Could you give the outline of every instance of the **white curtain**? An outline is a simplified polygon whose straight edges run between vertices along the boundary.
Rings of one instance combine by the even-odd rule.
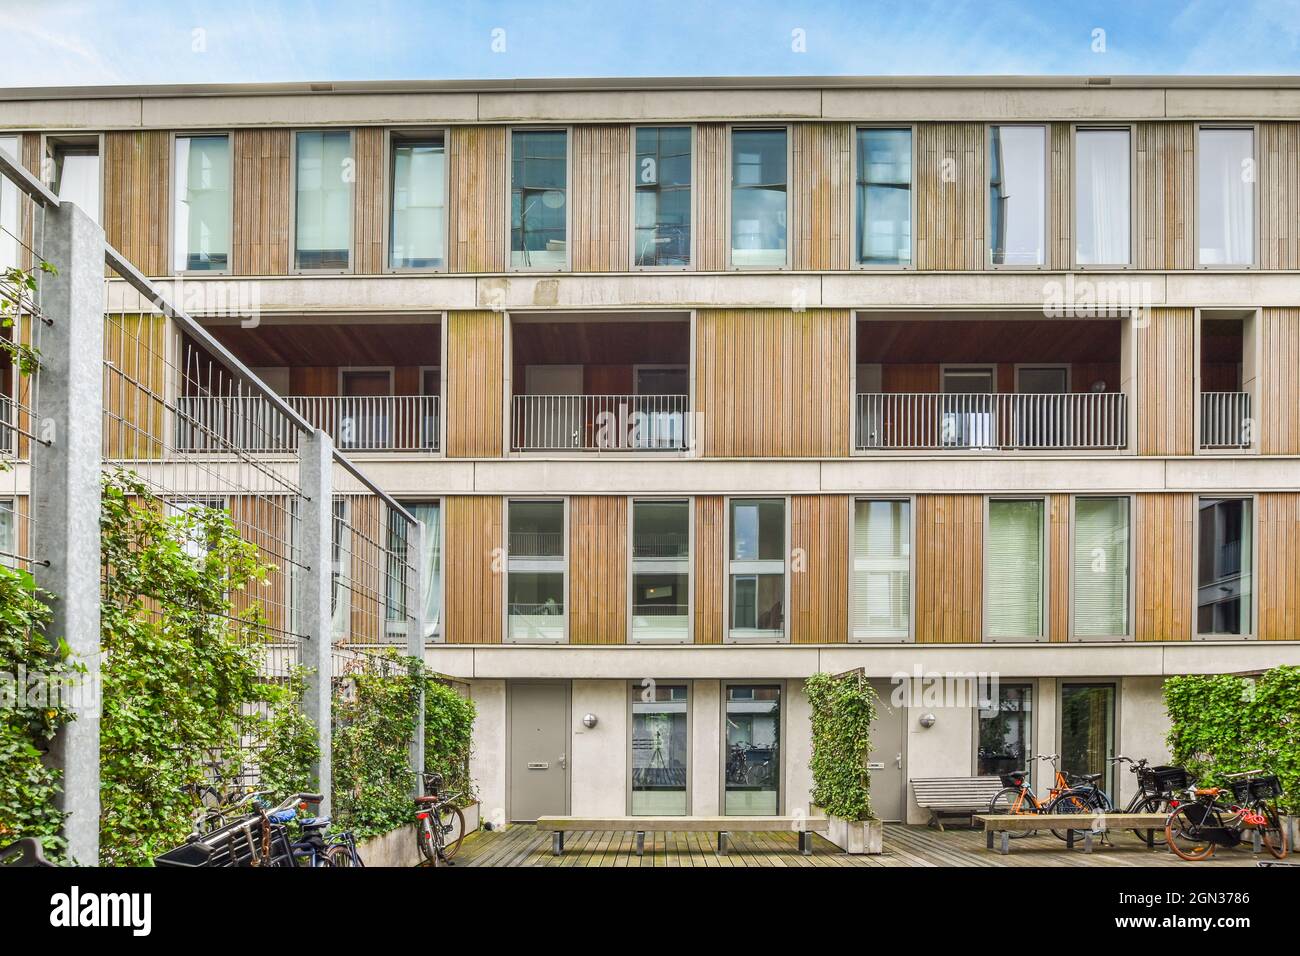
[[[1076,142],[1076,258],[1080,265],[1114,265],[1129,264],[1131,257],[1130,233],[1131,219],[1130,160],[1129,131],[1116,129],[1078,130]]]
[[[446,208],[445,195],[445,154],[441,145],[427,144],[394,144],[391,253],[393,267],[425,267],[439,265],[443,262]]]
[[[174,246],[174,267],[179,270],[226,267],[230,246],[230,175],[229,140],[224,136],[178,137],[176,141],[176,174]]]
[[[431,638],[439,633],[441,608],[441,527],[439,506],[437,502],[408,505],[408,509],[424,526],[418,563],[421,592],[421,618],[424,638]]]
[[[988,593],[987,598],[986,629],[989,638],[1031,638],[1043,635],[1043,502],[1039,500],[991,500],[989,504],[987,564]]]
[[[349,132],[332,131],[299,133],[297,140],[297,189],[296,247],[300,253],[347,251],[350,245],[351,221],[351,141]]]
[[[1231,265],[1250,264],[1253,259],[1254,144],[1252,129],[1202,129],[1198,141],[1199,163],[1199,196],[1198,223],[1200,262],[1207,265]]]
[[[10,499],[0,499],[0,565],[13,568],[17,566],[17,554],[18,550],[15,531],[16,522],[15,518],[14,501]]]
[[[18,187],[6,178],[0,176],[0,269],[16,268],[19,262],[20,212]],[[19,152],[19,136],[0,136],[0,148],[7,152],[13,160],[20,161]]]
[[[1073,560],[1073,630],[1075,635],[1086,637],[1120,637],[1128,632],[1128,586],[1129,510],[1127,498],[1078,498],[1075,505]]]
[[[910,606],[910,505],[908,501],[888,500],[863,500],[855,502],[853,553],[854,564],[851,606],[854,636],[860,639],[877,640],[904,640],[908,637]]]

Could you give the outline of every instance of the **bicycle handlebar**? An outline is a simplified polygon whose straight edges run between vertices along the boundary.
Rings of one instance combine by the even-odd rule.
[[[324,800],[324,795],[316,793],[298,793],[287,799],[277,806],[269,811],[273,813],[279,811],[290,809],[299,803],[318,804]]]

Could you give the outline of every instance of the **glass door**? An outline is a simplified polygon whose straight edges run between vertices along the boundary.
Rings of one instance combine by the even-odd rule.
[[[994,418],[995,369],[991,367],[955,367],[943,369],[942,376],[941,434],[944,446],[966,448],[988,448],[997,447]]]
[[[727,686],[725,700],[724,813],[728,815],[774,815],[779,813],[781,768],[780,751],[781,716],[781,688],[779,684],[765,685],[738,684]]]
[[[688,806],[687,788],[689,751],[688,716],[688,688],[684,685],[668,685],[648,682],[650,686],[634,685],[631,689],[632,727],[631,734],[631,815],[686,815]]]
[[[1102,774],[1100,784],[1113,801],[1115,795],[1114,764],[1107,761],[1115,755],[1115,741],[1116,689],[1114,684],[1093,683],[1067,684],[1061,686],[1060,769],[1072,774]]]

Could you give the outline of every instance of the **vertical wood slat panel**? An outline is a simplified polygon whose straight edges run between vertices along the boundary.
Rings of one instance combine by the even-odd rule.
[[[1265,269],[1300,269],[1300,122],[1269,122],[1260,124],[1258,149],[1260,160],[1260,268]]]
[[[1259,602],[1257,632],[1261,640],[1300,640],[1300,493],[1264,493],[1257,496],[1258,520],[1258,561],[1256,593]]]
[[[227,499],[227,508],[235,529],[243,539],[258,548],[258,560],[263,564],[276,566],[263,584],[237,590],[230,596],[234,614],[241,614],[256,605],[262,609],[268,631],[272,634],[288,630],[290,623],[287,615],[289,570],[281,556],[285,554],[289,538],[286,519],[290,500],[286,495],[237,495]]]
[[[695,498],[694,517],[693,642],[697,644],[722,644],[724,630],[723,609],[726,580],[726,545],[724,539],[724,516],[725,500],[720,496],[700,496]]]
[[[1049,126],[1050,148],[1050,166],[1048,172],[1049,191],[1047,260],[1049,268],[1060,270],[1069,270],[1072,264],[1072,251],[1071,220],[1073,197],[1071,182],[1072,146],[1072,133],[1070,123],[1054,123]]]
[[[355,167],[353,219],[354,272],[360,274],[378,274],[383,272],[384,221],[385,211],[384,129],[380,127],[364,127],[355,129],[353,142]]]
[[[1195,598],[1192,565],[1195,502],[1193,494],[1162,494],[1137,494],[1133,524],[1135,537],[1134,598],[1134,634],[1137,641],[1191,640],[1192,635],[1191,607]]]
[[[852,252],[852,201],[854,186],[852,166],[852,127],[846,123],[799,123],[792,126],[792,148],[793,166],[790,179],[792,194],[792,261],[796,270],[843,270],[850,267]]]
[[[449,272],[502,272],[506,270],[508,228],[506,191],[508,164],[506,153],[506,129],[500,126],[456,126],[450,130],[449,184]]]
[[[710,456],[819,457],[849,454],[850,313],[846,310],[811,310],[802,312],[774,309],[750,310],[703,310],[697,315],[697,399],[703,419],[704,454]]]
[[[730,184],[729,155],[729,131],[725,123],[697,124],[695,131],[695,154],[693,158],[693,180],[694,202],[697,221],[694,226],[697,269],[704,271],[721,271],[727,268],[728,216],[728,192]]]
[[[283,275],[289,272],[289,221],[292,179],[290,168],[290,131],[285,129],[241,129],[233,132],[234,174],[233,178],[232,271],[238,275]]]
[[[1138,453],[1144,455],[1190,455],[1196,447],[1194,432],[1195,375],[1196,365],[1193,310],[1187,308],[1151,309],[1150,324],[1137,330],[1138,380],[1139,401],[1137,411]]]
[[[504,326],[502,314],[490,311],[455,311],[448,313],[446,377],[447,420],[447,456],[452,457],[495,457],[502,454],[503,409],[502,405]]]
[[[1048,525],[1047,585],[1048,637],[1051,642],[1066,642],[1069,636],[1070,580],[1070,496],[1066,494],[1047,495]]]
[[[147,276],[167,275],[170,168],[170,134],[163,130],[143,131],[109,132],[104,135],[104,224],[107,241]]]
[[[503,554],[502,499],[496,496],[450,496],[445,499],[444,584],[444,608],[446,642],[456,644],[498,644],[502,642],[503,575],[495,566]]]
[[[919,270],[979,270],[985,267],[986,246],[985,207],[985,150],[983,125],[974,123],[924,123],[917,126],[917,206],[916,245],[917,265]]]
[[[627,552],[628,548],[627,499],[621,496],[574,496],[569,501],[569,644],[626,644],[627,624]]]
[[[631,127],[610,125],[574,126],[572,133],[573,181],[571,185],[570,232],[573,245],[571,261],[574,272],[626,271],[630,268],[631,152]]]
[[[1195,124],[1184,122],[1148,122],[1138,124],[1136,130],[1136,173],[1134,185],[1134,200],[1137,211],[1137,264],[1140,269],[1193,269],[1196,257],[1194,222],[1194,158]]]
[[[20,193],[20,230],[19,267],[30,270],[33,266],[33,250],[38,254],[42,252],[41,241],[35,234],[35,203]],[[32,175],[43,182],[47,179],[42,170],[41,134],[37,133],[26,133],[19,136],[19,157],[22,164]],[[98,216],[99,210],[93,211]]]
[[[792,567],[790,591],[790,626],[791,644],[845,643],[847,639],[849,594],[848,497],[843,495],[798,495],[791,498],[791,546],[796,562],[801,562],[805,568]]]
[[[1256,392],[1260,397],[1259,408],[1255,413],[1261,453],[1269,455],[1300,455],[1300,373],[1300,308],[1284,308],[1263,308],[1259,320],[1260,351],[1261,359]]]
[[[167,393],[167,319],[160,315],[127,315],[113,314],[104,321],[104,351],[105,369],[103,387],[105,454],[109,459],[160,459],[166,446],[165,433],[168,415],[163,398]]]
[[[941,495],[921,495],[916,498],[916,608],[915,639],[917,643],[980,643],[982,638],[984,518],[982,495],[945,494]]]

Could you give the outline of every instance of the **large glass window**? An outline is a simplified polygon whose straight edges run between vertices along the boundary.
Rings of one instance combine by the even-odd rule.
[[[911,584],[911,537],[910,502],[906,500],[857,500],[854,506],[852,625],[854,638],[860,640],[902,641],[908,639],[910,632]]]
[[[632,502],[632,640],[689,641],[689,615],[690,501],[643,500]]]
[[[1256,177],[1253,130],[1248,128],[1203,128],[1198,131],[1198,191],[1197,228],[1200,265],[1215,266],[1250,265],[1254,260],[1254,202]]]
[[[392,138],[390,153],[390,179],[391,183],[389,245],[389,267],[396,269],[438,269],[445,264],[446,208],[446,157],[442,133]]]
[[[18,567],[18,543],[16,537],[16,521],[15,508],[13,499],[0,499],[0,565],[12,568]]]
[[[783,128],[773,129],[735,129],[732,136],[731,259],[733,265],[741,267],[783,267],[787,261],[787,131]]]
[[[350,524],[351,508],[348,498],[336,497],[331,505],[333,511],[331,561],[331,633],[335,640],[341,639],[350,633],[352,575],[351,571],[352,529]]]
[[[1131,261],[1131,165],[1130,130],[1125,129],[1077,129],[1075,143],[1075,256],[1078,265],[1128,265]]]
[[[563,130],[517,130],[512,133],[511,194],[511,267],[521,269],[563,269],[567,264],[567,132]]]
[[[1115,754],[1115,736],[1116,690],[1113,684],[1086,684],[1063,684],[1061,690],[1061,730],[1060,769],[1070,774],[1102,774],[1101,786],[1110,796],[1115,797],[1114,764],[1109,762]]]
[[[1037,266],[1045,264],[1046,231],[1046,128],[1042,126],[990,126],[989,131],[988,171],[990,228],[989,245],[991,261],[994,265]]]
[[[175,271],[226,271],[229,267],[231,232],[231,174],[229,138],[223,134],[202,136],[177,136],[175,140],[175,184],[173,221],[173,267]]]
[[[730,605],[729,630],[733,637],[775,638],[784,635],[785,557],[785,499],[769,499],[733,499],[730,503]]]
[[[517,500],[508,502],[508,546],[507,621],[509,639],[523,642],[557,642],[565,639],[565,606],[566,584],[564,526],[564,502],[560,500]]]
[[[420,551],[416,559],[419,570],[421,603],[419,609],[424,639],[434,638],[440,633],[441,617],[441,533],[440,506],[438,502],[405,503],[406,508],[415,518],[423,523],[423,534],[420,544]]]
[[[1072,558],[1072,585],[1073,635],[1080,637],[1123,637],[1129,633],[1129,499],[1124,497],[1080,497],[1075,500]]]
[[[999,775],[1019,770],[1033,772],[1032,756],[1034,752],[1033,733],[1033,688],[1031,684],[1009,684],[997,683],[996,688],[996,700],[991,692],[987,698],[981,700],[977,711],[978,733],[976,761],[978,776]]]
[[[780,749],[781,723],[781,685],[742,684],[726,686],[725,715],[724,813],[728,815],[774,815],[779,813],[781,768]]]
[[[858,263],[869,265],[906,266],[912,262],[912,134],[910,129],[865,128],[857,130],[857,223],[856,254]]]
[[[1199,503],[1198,534],[1197,633],[1203,635],[1246,635],[1252,632],[1252,578],[1253,532],[1252,503],[1250,499],[1234,498],[1202,498]]]
[[[686,815],[688,806],[687,776],[690,749],[688,708],[689,698],[687,686],[648,681],[631,687],[631,759],[632,775],[631,814],[636,815]]]
[[[17,186],[6,177],[0,177],[0,270],[17,267],[19,263],[19,238],[22,234],[21,227],[20,193]],[[14,162],[21,162],[20,153],[19,137],[14,135],[0,136],[0,150],[4,150]]]
[[[1043,637],[1044,631],[1044,502],[1040,499],[1011,500],[993,499],[988,502],[987,542],[985,563],[987,580],[985,631],[989,639],[1027,639]]]
[[[641,127],[636,129],[635,207],[635,263],[638,267],[689,266],[691,247],[691,132],[690,127]]]
[[[353,166],[350,131],[300,131],[296,136],[296,167],[295,269],[347,269],[350,265]]]
[[[56,141],[50,145],[50,157],[53,167],[53,179],[50,187],[60,201],[74,203],[93,220],[98,222],[100,218],[100,162],[97,137],[91,141],[78,140],[68,141]]]

